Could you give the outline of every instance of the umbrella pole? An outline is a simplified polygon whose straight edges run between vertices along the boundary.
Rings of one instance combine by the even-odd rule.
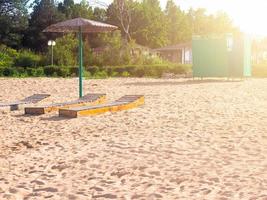
[[[82,31],[80,26],[79,28],[79,97],[81,98],[83,95],[83,48],[82,35]]]

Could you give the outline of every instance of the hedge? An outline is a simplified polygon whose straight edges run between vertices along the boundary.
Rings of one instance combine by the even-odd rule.
[[[191,71],[191,65],[178,65],[173,64],[167,65],[162,64],[163,65],[137,65],[115,66],[109,66],[99,67],[95,66],[85,67],[84,74],[85,77],[95,78],[118,77],[162,77],[163,73],[183,74],[187,73]],[[45,67],[0,67],[0,77],[42,77],[46,76],[49,77],[78,77],[78,67],[69,67],[63,66],[65,67],[53,66],[47,66]],[[263,65],[253,65],[252,70],[253,77],[267,77],[267,64]]]
[[[191,65],[140,65],[142,66],[136,65],[130,65],[128,66],[107,66],[101,67],[95,66],[85,67],[84,72],[85,77],[99,78],[114,77],[162,77],[163,73],[167,73],[182,74],[191,71]],[[37,77],[41,76],[52,77],[78,77],[78,67],[72,67],[48,66],[43,67],[39,67],[35,68],[31,67],[26,68],[20,67],[4,67],[0,68],[0,76],[27,77]]]

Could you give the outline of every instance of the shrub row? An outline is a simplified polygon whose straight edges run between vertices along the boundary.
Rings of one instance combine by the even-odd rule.
[[[191,70],[191,65],[149,65],[137,66],[131,65],[133,66],[111,66],[99,67],[95,66],[85,67],[84,74],[85,77],[101,78],[112,77],[161,77],[163,73],[167,73],[182,74],[187,72]],[[78,76],[78,67],[69,67],[49,66],[44,67],[31,68],[13,67],[0,67],[0,76],[13,77],[39,77],[43,76],[52,77],[74,77]]]
[[[31,76],[36,77],[43,76],[44,72],[44,69],[40,67],[41,68],[25,68],[27,69],[20,67],[1,67],[0,70],[0,76],[11,77],[26,77]]]
[[[4,77],[73,77],[78,76],[78,68],[74,67],[65,67],[51,66],[47,66],[45,67],[30,68],[16,67],[0,67],[0,78],[1,76]]]
[[[114,77],[161,77],[164,73],[183,74],[191,71],[191,65],[179,65],[171,64],[169,65],[143,65],[139,66],[135,65],[127,66],[111,66],[99,67],[95,66],[85,67],[84,76],[87,77],[99,78]],[[0,67],[0,76],[11,77],[78,77],[78,67],[70,67],[48,66],[45,67],[38,67],[34,68],[32,67],[28,68],[18,67]],[[254,65],[252,69],[253,69],[253,77],[267,77],[267,65]]]
[[[97,67],[95,66],[91,67],[87,67],[86,70],[90,72],[93,76],[98,73],[103,71],[106,72],[107,76],[110,77],[160,77],[164,74],[162,73],[184,74],[190,71],[191,71],[191,65],[171,64],[166,65],[162,64],[158,64],[156,65],[141,65],[117,66],[113,66]]]

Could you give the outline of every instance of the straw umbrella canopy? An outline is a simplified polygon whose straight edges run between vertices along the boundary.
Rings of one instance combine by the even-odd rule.
[[[83,97],[83,86],[82,82],[83,72],[83,50],[82,33],[88,33],[107,32],[112,31],[118,28],[118,27],[108,24],[82,18],[76,18],[69,20],[65,21],[54,24],[46,28],[43,32],[63,32],[67,33],[76,32],[79,34],[79,97]]]

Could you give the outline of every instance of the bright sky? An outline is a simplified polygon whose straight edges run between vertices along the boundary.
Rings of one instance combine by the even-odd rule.
[[[242,31],[248,34],[256,36],[267,36],[267,26],[265,22],[267,19],[267,0],[175,0],[173,1],[183,9],[187,11],[190,7],[197,8],[205,8],[210,13],[214,13],[218,11],[223,11],[227,13],[231,18],[236,26],[240,27]],[[95,2],[103,2],[106,4],[112,3],[112,0],[88,0],[90,4],[94,6],[97,5]],[[160,0],[162,8],[166,8],[165,7],[167,0]],[[75,0],[76,2],[80,2],[80,0]]]
[[[267,27],[265,24],[265,19],[267,19],[267,1],[265,0],[207,0],[175,0],[176,3],[180,5],[183,9],[187,9],[191,7],[196,8],[201,7],[205,8],[210,12],[216,12],[221,10],[226,12],[230,16],[233,21],[235,25],[239,26],[241,30],[248,34],[262,36],[267,35]],[[161,0],[163,5],[165,0]]]

